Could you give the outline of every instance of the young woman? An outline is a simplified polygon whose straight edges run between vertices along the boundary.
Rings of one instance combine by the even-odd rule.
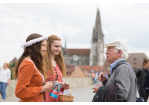
[[[143,65],[144,66],[140,69],[138,69],[136,73],[138,85],[139,86],[139,90],[141,97],[143,97],[145,101],[146,102],[147,102],[149,94],[149,59],[144,58]]]
[[[47,51],[46,53],[46,57],[45,61],[47,66],[46,67],[48,77],[47,77],[46,81],[51,81],[55,80],[61,82],[62,84],[61,92],[63,92],[64,89],[67,88],[65,89],[69,88],[69,84],[65,83],[63,83],[63,76],[65,76],[66,72],[65,63],[62,55],[61,46],[61,40],[58,36],[54,35],[50,35],[52,36],[49,36],[46,44]],[[58,98],[54,98],[49,95],[50,94],[50,90],[49,92],[45,92],[45,101],[48,102],[57,102],[59,101]]]
[[[46,41],[47,37],[42,37],[42,35],[36,34],[32,34],[27,37],[26,42],[22,47],[24,48],[24,51],[22,55],[19,59],[15,67],[14,74],[14,78],[16,79],[18,78],[17,84],[15,89],[15,93],[17,97],[21,99],[20,102],[42,102],[44,101],[43,96],[43,92],[47,91],[51,91],[53,88],[53,83],[49,82],[46,82],[45,86],[44,83],[44,77],[46,76],[45,73],[45,69],[43,61],[43,57],[44,53],[46,50]]]
[[[2,102],[5,101],[6,96],[6,92],[7,84],[8,86],[10,81],[11,75],[11,73],[9,67],[8,69],[9,65],[8,63],[4,63],[4,64],[3,68],[4,67],[0,72],[0,93],[2,97]]]

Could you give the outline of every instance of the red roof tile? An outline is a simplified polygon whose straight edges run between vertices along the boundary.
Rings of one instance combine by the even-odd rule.
[[[89,56],[90,54],[90,49],[67,49],[67,54],[70,55],[85,55]]]
[[[102,71],[103,70],[103,66],[81,66],[79,67],[83,70],[86,70],[90,72],[92,71],[90,70],[93,70],[97,72]]]
[[[97,72],[99,72],[103,70],[103,66],[79,66],[82,71],[83,72],[88,71],[86,72],[91,73],[91,70],[93,70]],[[70,76],[71,74],[74,70],[74,66],[69,66],[67,63],[66,66],[67,64],[66,69],[66,76]]]

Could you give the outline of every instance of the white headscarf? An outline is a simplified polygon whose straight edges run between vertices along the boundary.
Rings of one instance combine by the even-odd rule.
[[[110,46],[115,46],[115,48],[122,51],[122,52],[121,56],[126,59],[129,57],[128,53],[127,52],[128,48],[125,46],[127,45],[120,41],[116,41],[114,42],[110,42],[112,43],[105,44],[105,48],[109,47]]]
[[[40,38],[33,39],[27,42],[22,45],[21,44],[21,48],[24,48],[25,50],[25,48],[34,44],[38,42],[42,41],[46,39],[47,41],[48,37],[38,37]]]

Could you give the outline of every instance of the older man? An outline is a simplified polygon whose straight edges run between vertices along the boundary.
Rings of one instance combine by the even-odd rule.
[[[98,79],[99,81],[103,82],[103,84],[105,87],[106,88],[112,84],[116,85],[117,87],[117,97],[118,101],[135,102],[136,100],[136,90],[135,75],[133,70],[129,63],[125,60],[128,58],[127,49],[127,47],[121,42],[120,41],[116,41],[105,45],[105,48],[107,48],[106,53],[107,61],[110,62],[111,66],[110,64],[111,71],[110,69],[111,74],[110,72],[111,75],[109,79],[106,78],[103,72],[99,74]],[[95,93],[96,91],[97,93],[98,88],[93,87]]]

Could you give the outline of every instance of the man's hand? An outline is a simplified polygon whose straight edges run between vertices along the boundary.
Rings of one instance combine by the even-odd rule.
[[[107,79],[103,72],[99,72],[101,73],[99,74],[97,79],[102,82]]]
[[[102,87],[102,84],[100,82],[98,87],[93,87],[92,89],[94,90],[93,93],[96,93],[98,90],[101,85]]]

